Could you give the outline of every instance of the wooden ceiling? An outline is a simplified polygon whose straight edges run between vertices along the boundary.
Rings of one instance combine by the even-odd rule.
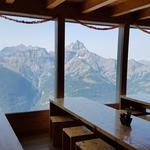
[[[16,1],[14,0],[6,0],[5,2],[8,4],[12,4]]]
[[[53,17],[62,16],[69,19],[79,19],[91,21],[105,22],[112,23],[123,23],[138,24],[143,25],[150,26],[150,0],[1,0],[0,3],[0,12],[4,14],[10,14],[21,15],[30,16],[43,17],[47,17],[51,16]]]

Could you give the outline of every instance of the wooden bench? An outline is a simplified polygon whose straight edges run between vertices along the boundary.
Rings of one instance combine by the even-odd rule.
[[[76,146],[75,150],[115,150],[115,148],[108,144],[104,141],[99,138],[97,138],[95,139],[87,140],[79,142],[76,142]]]
[[[52,138],[53,145],[56,146],[61,146],[62,144],[62,129],[66,127],[68,127],[75,126],[76,124],[75,122],[71,117],[67,116],[50,116],[50,134]]]
[[[63,138],[62,149],[65,150],[75,150],[75,142],[89,139],[94,138],[94,136],[95,136],[93,132],[86,127],[84,126],[75,126],[77,127],[64,128],[63,131]]]

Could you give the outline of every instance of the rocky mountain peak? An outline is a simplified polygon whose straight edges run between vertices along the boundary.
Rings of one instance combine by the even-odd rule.
[[[24,44],[20,44],[16,46],[13,47],[15,48],[23,51],[24,50],[28,49],[27,48]]]
[[[69,51],[77,51],[75,52],[83,50],[87,50],[85,46],[81,41],[77,40],[76,41],[71,43],[70,45],[66,46],[66,50]]]
[[[23,44],[18,44],[20,45],[10,47],[6,47],[0,51],[0,54],[5,56],[10,55],[8,56],[13,55],[19,53],[25,54],[30,53],[31,56],[33,54],[31,53],[35,53],[39,56],[42,56],[49,55],[46,49],[44,48],[39,47],[35,46],[29,46],[31,45],[27,46]]]
[[[86,49],[83,43],[78,40],[74,43],[74,44],[72,48],[75,49],[79,50],[82,49]]]

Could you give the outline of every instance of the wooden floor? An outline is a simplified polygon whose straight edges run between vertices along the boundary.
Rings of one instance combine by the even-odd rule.
[[[25,150],[60,150],[59,148],[55,148],[53,147],[51,139],[49,138],[49,134],[39,134],[41,135],[37,135],[25,137],[20,139],[20,141],[24,149]]]

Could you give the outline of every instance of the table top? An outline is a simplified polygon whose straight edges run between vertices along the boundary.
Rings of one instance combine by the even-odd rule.
[[[51,102],[74,116],[81,120],[92,127],[98,129],[96,130],[102,133],[111,139],[115,141],[128,149],[133,150],[150,150],[150,122],[144,120],[140,118],[133,116],[132,115],[133,121],[132,119],[131,127],[127,127],[121,124],[120,121],[120,111],[109,107],[94,101],[84,98],[61,98],[51,101]]]
[[[1,113],[0,114],[0,150],[23,150],[23,149],[13,130],[8,121],[6,117],[5,118],[5,114]]]

